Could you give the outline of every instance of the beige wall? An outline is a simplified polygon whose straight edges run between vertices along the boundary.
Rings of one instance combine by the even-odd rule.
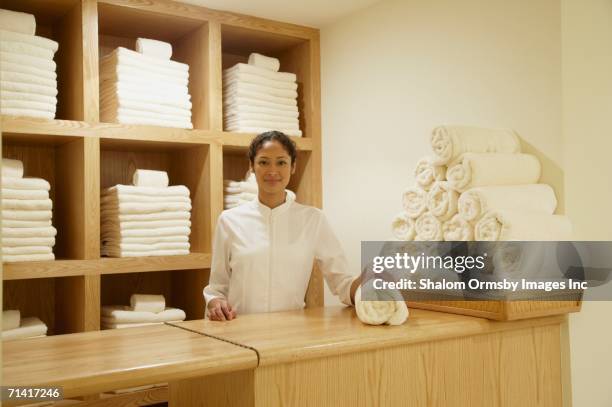
[[[605,37],[610,45],[610,0],[567,0],[567,5],[559,0],[521,0],[510,2],[499,0],[386,0],[321,29],[324,208],[347,252],[352,271],[358,273],[361,240],[383,240],[390,237],[390,220],[401,208],[401,192],[414,182],[412,172],[417,159],[428,153],[429,131],[438,124],[453,123],[515,128],[525,141],[526,150],[536,152],[544,163],[544,181],[552,184],[559,195],[561,210],[569,214],[576,225],[577,238],[605,238],[595,214],[612,205],[610,165],[607,174],[595,168],[605,164],[593,162],[590,157],[607,155],[612,147],[612,134],[603,134],[604,118],[612,117],[609,93],[604,94],[604,82],[610,88],[611,66],[600,53]],[[612,342],[612,330],[599,323],[611,309],[600,304],[585,304],[583,312],[570,320],[575,406],[609,406],[612,385],[600,386],[598,380],[609,380],[610,352],[602,344]],[[600,186],[600,201],[588,211],[590,201],[579,197],[591,192],[592,185]],[[596,70],[582,59],[577,50],[599,60]],[[573,119],[562,120],[562,108],[575,110]],[[605,139],[608,149],[597,149],[593,143]],[[597,24],[582,33],[594,13]],[[570,40],[577,44],[573,55],[567,51]],[[589,108],[595,99],[601,105],[596,112]],[[325,297],[328,304],[338,303],[328,292]],[[584,77],[589,77],[591,89],[583,87]],[[585,40],[590,41],[585,48],[578,45]],[[608,217],[607,232],[612,233]],[[591,142],[582,144],[583,136]]]

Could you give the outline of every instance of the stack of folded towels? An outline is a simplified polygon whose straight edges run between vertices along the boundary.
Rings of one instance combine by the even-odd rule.
[[[54,255],[52,249],[55,244],[56,229],[51,225],[52,213],[52,202],[49,196],[50,185],[46,180],[37,178],[23,178],[24,170],[22,161],[2,158],[2,254],[4,262],[54,260]]]
[[[172,49],[171,44],[149,39],[137,38],[135,51],[120,47],[100,59],[100,121],[128,124],[139,124],[193,129],[191,119],[191,101],[188,91],[189,65],[170,60]]]
[[[57,87],[56,65],[53,59],[55,53],[58,49],[58,43],[49,39],[35,35],[36,23],[34,16],[29,14],[0,9],[0,113],[7,115],[37,117],[51,119],[55,118],[58,92]]]
[[[279,72],[280,63],[278,59],[252,53],[249,58],[248,64],[240,63],[223,71],[223,89],[224,127],[226,131],[253,133],[260,133],[272,130],[277,130],[289,135],[302,136],[299,126],[299,114],[297,104],[297,86],[295,73]]]
[[[162,295],[138,294],[133,294],[130,299],[130,306],[119,305],[107,306],[103,306],[101,310],[101,325],[102,329],[118,329],[158,324],[166,322],[179,322],[185,320],[186,314],[182,309],[166,307],[165,297]]]
[[[549,185],[538,183],[541,173],[541,164],[535,156],[521,153],[520,139],[512,129],[491,129],[463,126],[443,126],[434,129],[431,138],[432,156],[423,158],[418,162],[415,172],[416,186],[407,189],[403,195],[403,211],[392,221],[392,228],[396,237],[402,240],[454,241],[477,240],[491,241],[506,240],[569,240],[571,236],[571,224],[567,217],[554,214],[557,204],[555,193]]]
[[[255,174],[251,173],[244,181],[240,181],[224,180],[224,209],[230,209],[257,199],[258,193],[258,186],[256,181]]]
[[[133,185],[116,185],[103,191],[101,199],[101,255],[112,257],[126,257],[184,255],[189,254],[190,217],[191,205],[189,189],[182,185],[168,186],[169,181],[167,172],[138,169],[133,174]]]
[[[2,336],[2,341],[39,337],[46,336],[47,332],[47,325],[38,318],[34,317],[22,318],[19,310],[4,310],[3,313]]]

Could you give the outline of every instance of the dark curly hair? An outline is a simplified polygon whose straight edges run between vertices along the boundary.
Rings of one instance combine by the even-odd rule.
[[[287,135],[279,131],[267,131],[256,136],[250,144],[248,151],[248,157],[251,165],[254,165],[254,160],[257,153],[262,147],[265,142],[270,141],[276,141],[280,143],[289,155],[291,159],[291,166],[295,163],[297,156],[297,150],[295,142]]]

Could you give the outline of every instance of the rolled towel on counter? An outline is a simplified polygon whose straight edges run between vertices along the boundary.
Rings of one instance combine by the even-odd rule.
[[[447,173],[447,179],[450,186],[461,193],[473,187],[490,186],[533,184],[537,183],[541,174],[541,166],[539,161],[535,156],[527,154],[502,154],[490,153],[484,154],[466,153],[448,168]]]
[[[418,161],[416,168],[414,173],[417,184],[419,186],[425,190],[429,190],[432,186],[435,181],[441,181],[445,179],[446,171],[446,166],[433,165],[431,157],[424,157]]]
[[[23,165],[22,161],[18,160],[10,159],[6,158],[2,158],[2,178],[22,178],[24,173]],[[4,194],[1,197],[6,198]]]
[[[20,210],[27,211],[50,210],[52,209],[52,203],[51,199],[34,200],[16,199],[8,199],[2,198],[2,209]]]
[[[474,222],[480,219],[485,212],[492,210],[501,210],[506,209],[524,211],[540,212],[551,215],[556,210],[557,200],[554,191],[551,186],[544,184],[529,184],[525,185],[497,186],[478,187],[470,189],[461,194],[458,201],[458,212],[465,220]]]
[[[158,58],[164,60],[170,60],[172,53],[172,47],[169,43],[161,41],[151,39],[141,38],[137,38],[135,47],[137,52],[151,57]]]
[[[458,213],[449,220],[443,223],[442,227],[443,233],[443,237],[445,241],[470,241],[474,240],[474,226],[461,217]]]
[[[2,188],[25,190],[39,190],[50,191],[50,184],[46,180],[39,178],[2,178]]]
[[[167,172],[163,171],[150,170],[142,169],[136,169],[134,173],[132,178],[134,186],[145,187],[164,188],[168,187],[169,183],[169,178]]]
[[[392,222],[392,230],[395,237],[400,240],[405,241],[410,241],[414,239],[416,233],[415,228],[415,221],[404,211],[403,211],[396,215]]]
[[[20,326],[21,315],[19,310],[3,310],[3,317],[2,330],[9,330],[17,328]]]
[[[20,33],[26,35],[33,36],[35,35],[36,27],[36,23],[34,15],[26,13],[3,9],[0,9],[0,29]]]
[[[447,220],[457,213],[457,203],[459,194],[450,187],[447,181],[435,181],[427,196],[427,206],[430,212],[440,220],[443,221]]]
[[[442,224],[439,219],[429,212],[425,212],[416,219],[415,223],[415,227],[416,233],[415,240],[420,241],[443,241],[443,235]]]
[[[55,259],[54,253],[48,253],[46,254],[33,254],[11,255],[2,255],[3,262],[12,262],[33,261],[50,261]]]
[[[520,139],[514,130],[508,129],[491,129],[467,126],[441,126],[434,129],[431,136],[431,146],[434,154],[433,161],[434,165],[445,165],[455,160],[465,153],[520,153]]]
[[[248,60],[248,64],[254,66],[276,72],[278,72],[280,68],[280,63],[279,59],[271,57],[266,56],[258,53],[250,53]]]
[[[419,187],[409,187],[403,194],[402,199],[404,211],[412,218],[416,218],[426,211],[427,207],[427,192]]]
[[[7,330],[2,330],[2,340],[10,340],[23,339],[35,337],[42,336],[46,335],[47,331],[47,326],[39,319],[35,317],[30,317],[26,318],[22,318],[20,326],[18,328]]]
[[[475,239],[481,241],[564,241],[571,240],[572,230],[572,224],[566,216],[558,215],[549,215],[538,212],[503,210],[487,212],[475,226]]]
[[[361,322],[371,325],[379,325],[383,324],[394,325],[401,325],[408,319],[409,312],[405,302],[401,301],[390,300],[386,301],[382,300],[370,301],[366,300],[362,300],[361,291],[361,286],[359,286],[355,294],[355,307],[356,313]]]
[[[140,294],[136,293],[131,295],[130,300],[130,306],[133,311],[140,311],[151,312],[156,313],[164,311],[166,307],[165,297],[162,295],[144,294]]]

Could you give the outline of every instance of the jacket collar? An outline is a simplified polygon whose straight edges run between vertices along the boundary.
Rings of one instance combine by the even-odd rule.
[[[286,211],[292,204],[295,200],[296,196],[295,193],[289,190],[285,190],[286,194],[285,198],[285,202],[273,209],[272,209],[260,202],[259,197],[253,201],[255,206],[261,213],[266,215],[270,214],[274,214]]]

